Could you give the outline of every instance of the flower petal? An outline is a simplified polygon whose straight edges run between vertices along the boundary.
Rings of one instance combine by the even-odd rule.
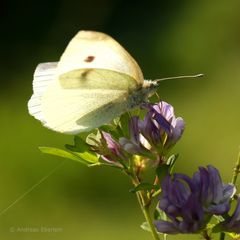
[[[212,191],[209,190],[210,184],[210,180],[208,171],[204,168],[203,167],[199,167],[200,184],[199,188],[200,190],[200,198],[202,203],[207,202],[211,202],[213,198],[213,194]]]
[[[236,187],[232,184],[227,184],[223,186],[223,197],[222,201],[227,201],[231,198],[233,197],[233,196],[236,192]]]
[[[138,145],[123,137],[122,136],[119,140],[119,142],[123,149],[127,152],[131,154],[136,154],[141,153],[141,149],[140,149],[139,145]]]
[[[218,170],[217,169],[210,165],[207,166],[207,167],[209,174],[210,180],[210,184],[212,184],[212,189],[211,189],[213,193],[213,202],[216,204],[218,204],[221,200],[223,197],[223,186],[221,178]]]
[[[174,114],[174,110],[173,106],[164,101],[159,102],[158,104],[154,104],[153,107],[154,111],[164,116],[167,121],[171,120],[171,119],[175,118]]]
[[[175,119],[172,123],[173,126],[172,135],[173,140],[176,141],[181,137],[185,128],[185,124],[184,120],[180,117],[179,117]]]
[[[228,212],[230,209],[230,204],[229,202],[225,202],[225,203],[214,205],[210,205],[206,210],[207,212],[217,215],[221,215]]]
[[[183,219],[184,220],[187,222],[191,223],[196,222],[203,222],[204,218],[204,213],[203,209],[201,205],[197,199],[195,195],[190,195],[186,204],[182,209],[182,213]]]
[[[175,227],[173,223],[167,221],[159,220],[160,221],[155,221],[154,223],[158,231],[159,232],[169,234],[175,234],[179,233],[179,230]]]
[[[171,130],[171,126],[170,122],[167,121],[161,114],[157,113],[156,113],[154,117],[154,118],[160,126],[160,127],[164,129],[164,131],[168,133],[169,134]]]

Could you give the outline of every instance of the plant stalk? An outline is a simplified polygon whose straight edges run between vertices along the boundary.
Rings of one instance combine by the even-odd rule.
[[[151,202],[148,198],[143,190],[139,191],[137,191],[136,194],[140,207],[149,226],[152,236],[154,240],[160,240],[160,238],[153,223],[150,212],[150,206]],[[139,180],[137,176],[131,176],[132,182],[135,187],[139,185],[140,184]]]
[[[231,183],[235,185],[239,174],[240,172],[240,150],[238,156],[238,157],[235,165],[232,178]],[[224,240],[225,238],[225,234],[226,233],[222,232],[220,234],[219,240]]]
[[[160,240],[159,236],[153,223],[151,217],[150,212],[150,208],[149,210],[150,205],[147,203],[146,202],[144,197],[142,193],[142,191],[140,191],[136,193],[138,200],[139,203],[142,211],[147,222],[151,231],[152,236],[154,240]]]
[[[204,230],[202,234],[203,238],[207,240],[211,240],[211,238],[208,234],[207,230]]]
[[[232,179],[231,183],[235,185],[237,180],[238,175],[240,172],[240,153],[239,151],[238,157],[234,170]]]
[[[225,239],[225,233],[223,232],[220,233],[220,238],[218,239],[223,240]]]

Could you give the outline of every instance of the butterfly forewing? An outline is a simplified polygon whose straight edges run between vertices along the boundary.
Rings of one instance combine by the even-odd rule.
[[[109,36],[103,33],[91,31],[79,31],[76,35],[70,42],[67,47],[62,56],[59,63],[58,68],[59,75],[64,74],[73,70],[90,68],[93,69],[104,69],[111,70],[117,72],[123,73],[132,77],[138,84],[142,85],[143,81],[143,75],[140,68],[136,62],[126,50],[117,42]]]

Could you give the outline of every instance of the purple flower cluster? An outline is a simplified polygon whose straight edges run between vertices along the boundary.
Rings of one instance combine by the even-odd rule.
[[[147,111],[143,120],[136,116],[131,117],[129,124],[129,139],[123,136],[116,140],[108,133],[102,131],[100,142],[97,149],[93,149],[98,153],[99,153],[102,159],[107,162],[112,164],[119,165],[119,162],[126,160],[128,154],[135,155],[139,155],[148,158],[156,158],[154,154],[158,153],[162,154],[170,149],[180,138],[184,130],[185,125],[183,119],[179,117],[177,119],[175,116],[173,107],[169,104],[162,101],[157,104],[145,104],[144,107]]]
[[[163,101],[162,101],[157,104],[145,104],[142,106],[148,110],[143,120],[141,120],[135,116],[131,119],[130,126],[130,139],[127,139],[124,137],[120,139],[120,143],[127,152],[135,154],[144,154],[148,149],[154,150],[158,152],[162,152],[170,149],[181,137],[184,130],[185,124],[181,117],[176,118],[174,114],[174,110],[171,105]]]
[[[161,220],[154,222],[159,232],[171,234],[182,233],[195,233],[205,228],[210,219],[214,215],[222,215],[226,213],[230,210],[230,201],[236,190],[233,184],[224,184],[217,169],[210,165],[206,168],[200,167],[198,171],[191,178],[183,174],[175,174],[172,176],[168,175],[162,182],[162,193],[159,204],[159,208],[166,213],[170,221],[165,221]],[[240,206],[236,214],[239,217]],[[233,221],[236,222],[235,219],[234,217]]]

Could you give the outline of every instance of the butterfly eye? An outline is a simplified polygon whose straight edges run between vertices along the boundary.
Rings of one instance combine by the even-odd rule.
[[[96,58],[93,56],[89,56],[83,61],[87,62],[91,62]]]

